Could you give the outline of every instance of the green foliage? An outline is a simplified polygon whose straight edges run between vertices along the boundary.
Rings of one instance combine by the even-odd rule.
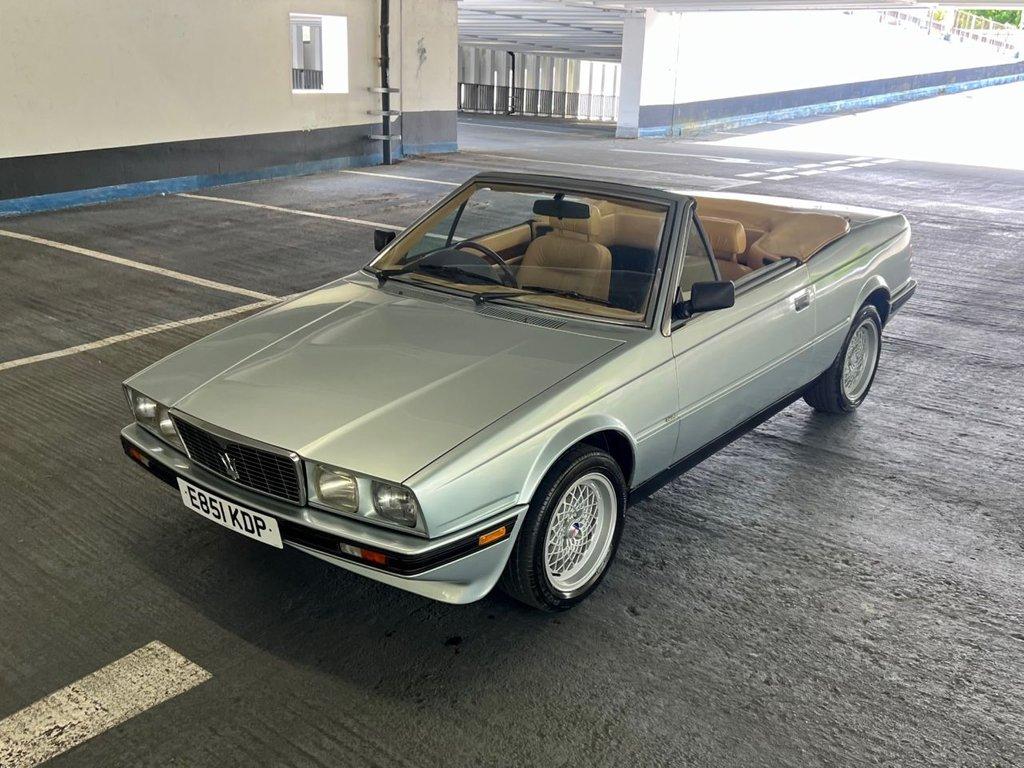
[[[1020,25],[1021,17],[1021,10],[1017,9],[1013,10],[1009,9],[969,9],[969,13],[989,19],[996,22],[1018,26]]]

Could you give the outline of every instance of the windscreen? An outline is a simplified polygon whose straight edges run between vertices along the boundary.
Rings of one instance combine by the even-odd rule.
[[[584,196],[550,189],[482,185],[471,187],[431,213],[425,220],[393,244],[372,267],[400,279],[467,292],[480,300],[505,301],[617,320],[643,320],[651,299],[667,214],[667,207],[622,199]]]

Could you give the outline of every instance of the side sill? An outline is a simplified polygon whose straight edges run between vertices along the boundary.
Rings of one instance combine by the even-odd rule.
[[[629,494],[628,506],[641,502],[673,480],[686,472],[745,434],[758,426],[801,398],[810,383],[787,395],[664,470],[636,486]]]

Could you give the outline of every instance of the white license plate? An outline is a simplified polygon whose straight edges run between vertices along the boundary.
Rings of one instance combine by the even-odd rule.
[[[192,485],[181,478],[177,479],[181,497],[185,506],[211,520],[240,534],[277,548],[283,548],[277,522],[274,518],[246,509]]]

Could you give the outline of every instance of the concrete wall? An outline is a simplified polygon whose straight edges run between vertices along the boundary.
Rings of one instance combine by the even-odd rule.
[[[781,12],[647,13],[644,18],[629,20],[624,38],[622,104],[627,107],[622,117],[638,121],[620,125],[619,135],[659,135],[718,125],[727,126],[854,108],[860,108],[939,93],[942,89],[998,80],[1024,70],[993,48],[966,46],[915,30],[881,23],[878,12],[804,11]]]
[[[380,106],[380,97],[367,89],[379,83],[377,0],[153,0],[26,0],[3,3],[0,21],[0,199],[172,177],[224,176],[268,168],[326,162],[369,163],[379,158],[381,144],[364,138],[380,126],[367,112]],[[392,84],[403,89],[394,101],[403,112],[405,151],[452,150],[455,146],[457,26],[455,0],[391,0]],[[289,12],[347,16],[349,93],[292,93]]]

